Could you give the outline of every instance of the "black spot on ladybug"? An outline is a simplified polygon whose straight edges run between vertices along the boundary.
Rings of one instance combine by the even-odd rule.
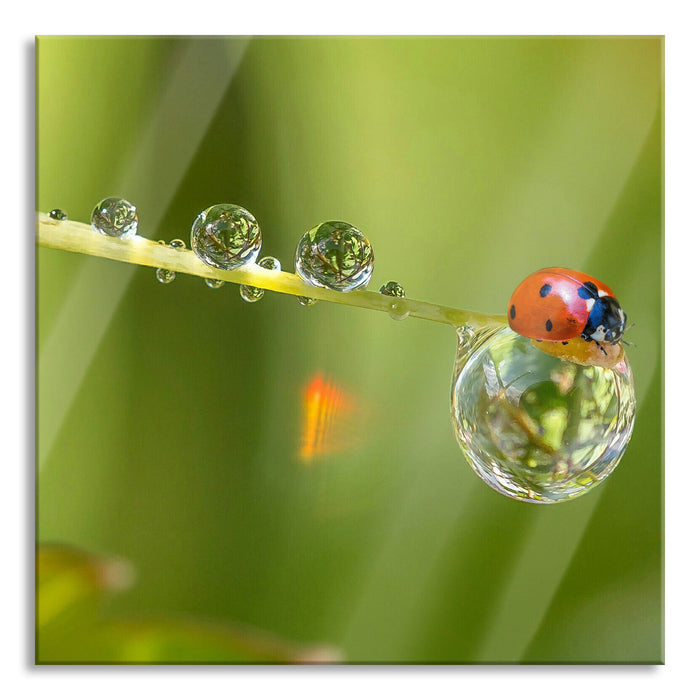
[[[553,287],[549,284],[545,284],[540,288],[539,293],[541,297],[546,297],[550,292],[552,288]]]
[[[593,282],[589,281],[583,284],[577,291],[579,296],[584,299],[597,298],[598,294],[598,290],[596,285]]]
[[[547,331],[551,331],[553,326],[551,319],[548,319],[545,325]]]
[[[514,319],[516,315],[515,305],[511,305],[510,311],[510,315],[511,319]]]
[[[568,345],[568,341],[564,341],[563,340],[562,345]]]

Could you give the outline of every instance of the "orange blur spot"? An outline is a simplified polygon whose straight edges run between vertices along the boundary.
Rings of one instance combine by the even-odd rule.
[[[304,385],[303,392],[302,426],[299,456],[303,461],[310,461],[318,457],[342,451],[353,445],[357,437],[355,422],[357,403],[355,397],[343,390],[331,380],[318,373]]]

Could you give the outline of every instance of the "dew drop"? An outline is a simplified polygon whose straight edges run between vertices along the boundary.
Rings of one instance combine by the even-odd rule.
[[[63,210],[59,209],[53,209],[48,214],[51,219],[58,221],[63,221],[67,219],[67,214]]]
[[[241,296],[244,300],[252,303],[261,299],[264,295],[265,290],[257,287],[246,285],[241,285],[240,290]],[[271,271],[281,271],[281,266],[280,261],[271,256],[267,256],[257,261],[258,266]]]
[[[395,281],[389,281],[380,287],[379,292],[384,295],[396,297],[401,298],[405,298],[405,293],[404,289],[401,284]]]
[[[318,300],[316,299],[304,296],[297,296],[297,299],[300,305],[305,306],[311,306],[316,304]]]
[[[163,268],[156,268],[155,273],[156,279],[163,284],[170,284],[175,280],[176,274],[174,271]],[[183,249],[186,247],[184,242],[180,239],[174,239],[168,244],[172,247],[179,249]],[[165,240],[159,240],[156,242],[160,245],[165,245]]]
[[[201,212],[194,222],[191,231],[191,248],[199,258],[208,265],[222,269],[230,270],[256,260],[262,244],[261,230],[253,215],[242,207],[231,204],[216,204]]]
[[[241,298],[245,301],[251,303],[257,302],[264,296],[265,290],[256,287],[245,285],[241,285],[239,289]]]
[[[390,304],[388,315],[393,319],[399,321],[407,319],[410,314],[410,310],[408,302],[402,299],[398,299]]]
[[[368,239],[356,228],[348,223],[337,221],[328,221],[317,226],[304,234],[298,245],[295,256],[295,267],[297,274],[309,284],[338,291],[345,292],[365,287],[369,283],[374,264],[374,254]]]
[[[281,272],[281,264],[279,260],[272,256],[266,256],[257,261],[257,265],[267,270]]]
[[[459,341],[452,391],[452,418],[458,442],[467,461],[481,479],[497,492],[517,500],[536,503],[554,503],[573,499],[585,494],[608,477],[620,462],[632,433],[637,408],[631,368],[625,356],[613,367],[585,366],[543,353],[528,340],[506,327],[477,330],[464,327],[458,329]]]
[[[92,228],[99,233],[112,237],[124,239],[131,239],[137,234],[138,219],[135,206],[125,199],[114,197],[104,199],[95,206],[91,219]]]
[[[162,268],[157,268],[155,272],[156,279],[163,284],[169,284],[174,281],[176,277],[176,272]]]
[[[219,289],[226,283],[222,280],[210,278],[205,278],[205,283],[209,288],[214,289]]]

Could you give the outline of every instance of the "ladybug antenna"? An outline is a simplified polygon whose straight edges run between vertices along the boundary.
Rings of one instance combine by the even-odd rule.
[[[628,346],[636,347],[638,346],[634,343],[623,339],[624,340],[621,340],[622,343]]]

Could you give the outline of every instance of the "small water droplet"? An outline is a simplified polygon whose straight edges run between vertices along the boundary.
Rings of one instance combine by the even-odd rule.
[[[305,306],[311,306],[317,303],[318,300],[316,299],[304,296],[297,296],[297,299],[300,305]]]
[[[374,264],[374,254],[368,239],[356,228],[350,224],[338,221],[327,221],[306,232],[299,242],[295,256],[295,267],[297,274],[309,284],[338,291],[345,292],[364,287],[369,283]]]
[[[279,260],[272,256],[266,256],[261,259],[257,261],[257,265],[267,270],[281,272],[281,264]]]
[[[244,300],[251,302],[255,302],[261,299],[264,295],[265,290],[254,286],[242,285],[240,289],[241,295]],[[267,256],[257,261],[258,266],[271,271],[281,271],[281,266],[280,261],[271,256]]]
[[[256,287],[245,285],[241,285],[239,290],[242,299],[247,302],[252,303],[259,301],[264,296],[265,290]]]
[[[404,288],[396,281],[389,281],[380,287],[379,292],[384,295],[389,296],[404,298],[405,294]]]
[[[222,280],[210,278],[205,278],[205,283],[209,288],[214,289],[219,289],[226,283]]]
[[[170,284],[175,280],[176,274],[174,271],[162,268],[156,268],[155,273],[156,279],[163,284]],[[180,239],[174,239],[170,243],[171,246],[177,248],[185,247],[184,242]],[[156,242],[160,245],[165,245],[165,241],[161,239]]]
[[[173,271],[161,268],[157,268],[155,272],[156,278],[160,283],[165,284],[169,284],[175,280],[177,274]]]
[[[135,206],[125,199],[114,197],[108,197],[99,202],[93,210],[91,220],[92,228],[99,233],[112,237],[127,239],[133,238],[137,233],[138,219]]]
[[[256,260],[262,244],[261,230],[253,215],[242,207],[231,204],[220,204],[212,206],[201,212],[194,222],[191,231],[191,248],[199,258],[208,265],[222,269],[230,270]]]
[[[401,321],[406,319],[410,315],[410,311],[408,302],[402,299],[398,299],[390,304],[389,311],[389,315],[392,319]]]
[[[59,209],[54,209],[49,212],[49,217],[54,220],[59,221],[63,221],[67,219],[67,214],[63,210]]]

